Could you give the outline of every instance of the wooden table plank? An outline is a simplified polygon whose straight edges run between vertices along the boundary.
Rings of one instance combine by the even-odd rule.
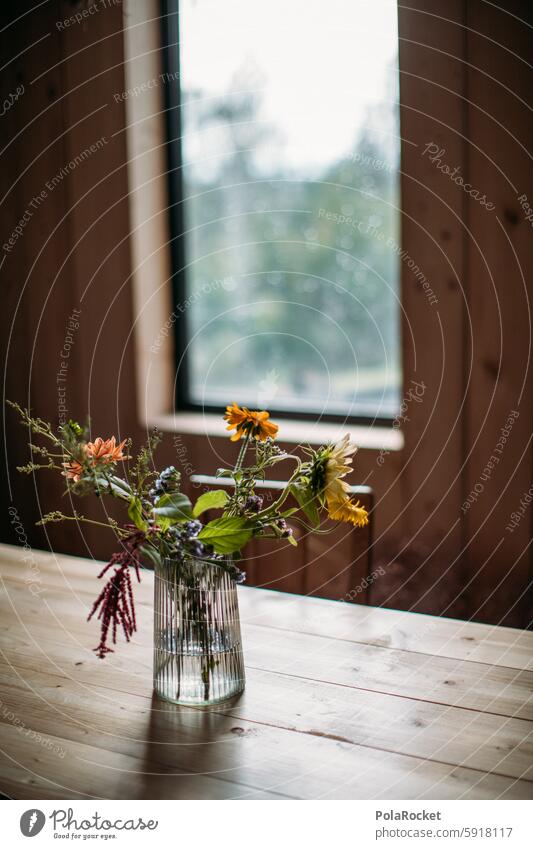
[[[495,772],[508,777],[533,779],[533,723],[364,691],[353,692],[348,688],[322,684],[275,673],[249,669],[247,690],[237,706],[224,708],[224,715],[299,733],[423,758],[452,766],[465,765],[475,769]],[[60,671],[54,663],[42,657],[31,659],[18,655],[14,660],[18,678],[16,695],[10,697],[13,710],[24,682],[40,681],[36,692],[55,696],[53,691],[62,689],[63,693],[70,693],[77,685],[82,698],[91,704],[91,711],[101,710],[113,712],[114,704],[127,705],[141,693],[148,697],[151,692],[150,665],[147,656],[143,665],[144,674],[136,674],[127,669],[110,668],[101,663],[76,668],[71,660],[72,672]],[[7,704],[9,682],[14,674],[3,665],[4,700]],[[95,691],[103,701],[103,709],[95,703]]]
[[[279,672],[290,676],[403,697],[418,701],[465,708],[499,716],[533,720],[533,673],[476,663],[439,658],[333,641],[296,634],[291,635],[291,652],[287,655],[287,638],[280,631],[272,635],[267,628],[243,625],[246,664],[256,669]],[[65,647],[65,639],[49,637],[50,629],[55,623],[51,616],[49,624],[45,613],[41,615],[39,624],[32,626],[32,637],[52,656],[57,655],[58,646],[63,646],[62,657],[81,658],[80,643],[90,650],[94,644],[93,627],[79,622],[80,615],[53,606],[74,645]],[[16,620],[14,616],[6,614],[0,627],[0,649],[8,655]],[[17,645],[17,655],[33,656],[36,650],[32,640],[20,638]],[[145,660],[145,675],[149,679],[151,675],[151,655],[147,654]],[[123,646],[125,666],[129,663],[130,647]],[[149,644],[151,628],[143,628],[142,635]],[[108,663],[101,670],[105,677],[114,663]],[[117,663],[123,665],[120,655]]]
[[[533,632],[392,610],[345,603],[333,604],[329,601],[313,597],[306,598],[304,605],[302,597],[265,590],[258,592],[243,587],[238,590],[242,620],[285,630],[301,632],[426,654],[488,663],[522,669],[533,669]],[[32,552],[43,586],[68,588],[70,582],[72,591],[86,589],[91,595],[95,595],[96,577],[102,565],[100,562],[46,552]],[[34,578],[34,571],[21,561],[20,550],[13,546],[0,545],[0,575],[25,581]],[[139,587],[141,599],[151,605],[151,585],[147,581]]]
[[[151,697],[151,575],[147,574],[139,592],[140,629],[133,644],[100,662],[92,652],[98,628],[83,620],[97,587],[97,563],[36,552],[32,578],[38,577],[40,594],[33,594],[26,583],[28,568],[15,548],[0,547],[0,601],[3,614],[0,629],[0,772],[4,794],[25,798],[158,798],[509,798],[533,798],[533,714],[531,707],[530,634],[414,615],[243,588],[239,592],[243,613],[248,683],[244,696],[234,705],[208,712],[174,707]],[[57,748],[55,754],[34,738],[37,732]],[[436,654],[417,644],[424,631]],[[464,640],[463,627],[471,628],[472,640]],[[63,746],[69,756],[58,757],[57,746]]]
[[[316,730],[296,734],[224,713],[181,710],[146,696],[102,693],[105,688],[90,687],[90,701],[86,690],[78,692],[66,678],[58,685],[59,676],[36,673],[31,680],[37,691],[29,692],[22,684],[13,688],[2,683],[5,708],[14,711],[25,729],[36,723],[42,735],[61,744],[69,757],[82,757],[72,742],[141,760],[136,771],[158,775],[194,775],[203,770],[214,777],[220,772],[226,780],[275,792],[308,798],[354,798],[395,797],[406,784],[424,798],[457,798],[458,789],[468,797],[473,788],[484,799],[511,792],[513,797],[530,798],[532,783],[446,764],[355,745]],[[104,768],[101,776],[102,790],[112,778]],[[109,769],[123,769],[110,762]]]
[[[300,632],[290,634],[291,651],[287,652],[287,631],[244,623],[243,628],[247,662],[250,666],[338,684],[442,704],[458,706],[496,714],[533,720],[533,671],[442,657],[433,657],[426,654],[327,638]],[[57,590],[40,614],[31,631],[41,644],[57,627],[54,617],[76,638],[83,638],[90,631],[96,639],[97,625],[84,622],[94,594],[85,593],[73,602],[70,590]],[[17,611],[4,615],[3,634],[0,626],[0,646],[10,639],[9,632],[18,615],[25,620],[36,619],[35,612],[40,609],[40,602],[27,593],[19,597]],[[144,642],[150,645],[151,611],[147,610],[143,617],[142,630]],[[13,583],[10,578],[5,585],[6,592]]]
[[[60,761],[55,753],[42,746],[37,750],[33,741],[21,735],[14,727],[0,723],[0,735],[2,791],[5,795],[15,794],[15,784],[22,785],[28,792],[18,798],[124,798],[231,799],[247,798],[274,799],[290,798],[286,794],[266,791],[214,776],[193,773],[189,771],[180,777],[150,761],[106,749],[97,743],[89,745],[49,735],[46,739],[59,747],[67,745],[65,759]]]

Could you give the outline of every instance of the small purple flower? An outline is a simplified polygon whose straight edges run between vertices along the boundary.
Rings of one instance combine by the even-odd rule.
[[[280,518],[277,522],[277,526],[281,533],[281,538],[287,538],[293,535],[293,529],[289,526],[287,524],[284,518]]]
[[[197,540],[194,540],[191,544],[191,551],[196,557],[201,557],[205,555],[205,548],[204,544]]]
[[[263,497],[256,495],[252,495],[247,498],[245,505],[245,509],[256,513],[260,511],[263,503]]]
[[[196,538],[202,529],[203,525],[199,520],[193,520],[185,523],[184,527],[186,535],[190,538]]]

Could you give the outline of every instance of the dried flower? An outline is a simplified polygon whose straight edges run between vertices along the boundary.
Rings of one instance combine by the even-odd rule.
[[[139,548],[146,540],[146,535],[132,526],[127,527],[133,531],[122,540],[123,550],[112,555],[111,559],[97,577],[101,578],[110,568],[115,567],[114,575],[107,582],[94,604],[88,616],[89,621],[99,608],[98,618],[101,622],[101,635],[100,642],[95,651],[102,660],[106,654],[113,651],[107,644],[111,627],[112,643],[116,643],[117,631],[120,625],[128,642],[136,629],[136,620],[130,569],[134,568],[138,582],[140,582],[140,571]]]

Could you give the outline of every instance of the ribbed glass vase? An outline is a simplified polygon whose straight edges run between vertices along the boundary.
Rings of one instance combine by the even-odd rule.
[[[155,572],[154,627],[154,690],[164,699],[179,704],[197,706],[213,705],[231,698],[244,690],[245,677],[236,584],[231,575],[231,561],[225,562],[188,557],[183,560],[166,559]]]

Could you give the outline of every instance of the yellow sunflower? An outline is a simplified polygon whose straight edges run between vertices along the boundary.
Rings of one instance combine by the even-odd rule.
[[[349,489],[349,485],[344,479],[346,475],[352,471],[351,465],[353,456],[357,450],[356,446],[350,442],[350,436],[348,433],[344,438],[334,445],[328,447],[325,459],[323,492],[325,500],[329,503],[335,501],[340,501],[346,499]]]
[[[237,441],[243,436],[250,434],[255,438],[261,441],[265,441],[268,437],[275,438],[279,428],[275,423],[269,421],[270,415],[268,411],[251,411],[245,407],[240,407],[234,402],[227,406],[224,420],[228,422],[227,430],[231,430],[236,429],[236,433],[231,436],[231,441]]]
[[[354,502],[345,496],[343,499],[336,501],[328,501],[328,512],[329,518],[335,521],[341,521],[350,523],[359,528],[365,527],[369,522],[367,509],[360,505],[359,501]]]
[[[319,500],[322,506],[326,507],[329,517],[334,520],[348,522],[357,527],[364,527],[368,522],[368,514],[365,508],[361,506],[359,502],[353,502],[349,496],[350,487],[345,478],[352,470],[352,460],[357,448],[350,440],[350,436],[346,435],[337,444],[330,444],[320,449],[315,455],[311,466],[310,479],[311,490]]]

